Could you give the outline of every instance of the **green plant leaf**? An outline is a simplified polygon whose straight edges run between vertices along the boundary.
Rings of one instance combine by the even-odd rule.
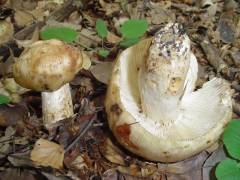
[[[4,95],[1,95],[0,93],[0,104],[6,104],[11,102],[10,98]]]
[[[103,57],[107,57],[109,55],[109,51],[104,49],[100,49],[98,52],[99,55]]]
[[[143,36],[146,31],[147,31],[148,25],[147,21],[145,20],[129,20],[125,22],[124,23],[120,28],[120,32],[122,33],[123,37],[127,39],[128,38],[132,39],[133,38],[137,38]]]
[[[129,39],[124,39],[124,40],[120,42],[120,45],[124,47],[129,47],[139,42],[140,39],[138,38],[133,38]]]
[[[47,28],[40,32],[40,38],[44,40],[54,39],[58,39],[68,43],[70,43],[76,40],[77,36],[78,36],[78,32],[71,28],[65,27],[50,27],[48,28]]]
[[[237,161],[236,161],[228,158],[224,160],[219,163],[216,169],[215,173],[218,180],[239,180],[240,178],[240,169],[238,164]]]
[[[107,27],[104,21],[100,19],[97,19],[96,24],[96,29],[99,37],[100,35],[101,38],[105,38],[107,36],[108,30],[107,32]]]
[[[232,157],[240,160],[240,120],[236,120],[231,121],[227,126],[224,132],[223,138],[224,144],[225,145],[230,156]]]

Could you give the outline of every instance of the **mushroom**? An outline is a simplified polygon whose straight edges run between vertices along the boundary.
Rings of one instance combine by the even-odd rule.
[[[120,54],[114,66],[106,97],[105,106],[110,128],[119,142],[126,148],[132,152],[149,160],[165,162],[175,162],[183,160],[195,155],[211,147],[217,143],[226,125],[231,119],[232,113],[231,90],[229,84],[224,80],[220,78],[214,78],[203,85],[203,87],[195,91],[195,84],[197,79],[198,67],[196,58],[190,49],[190,41],[188,37],[184,32],[181,26],[176,23],[169,23],[157,32],[153,38],[146,39],[141,41],[136,45],[125,50]]]
[[[13,74],[16,82],[23,87],[37,91],[41,91],[42,101],[43,121],[45,126],[48,128],[52,127],[57,121],[73,116],[73,107],[70,88],[69,83],[73,79],[75,75],[82,67],[84,59],[86,59],[87,56],[76,48],[66,44],[59,40],[51,39],[53,40],[39,41],[35,42],[29,47],[24,50],[21,55],[16,62],[13,67]]]
[[[14,29],[13,25],[8,17],[6,20],[4,20],[0,21],[0,44],[6,43],[7,42],[12,38],[14,33]]]

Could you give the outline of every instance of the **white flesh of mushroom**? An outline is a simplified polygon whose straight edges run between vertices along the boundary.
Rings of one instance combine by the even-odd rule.
[[[67,83],[57,90],[52,92],[43,92],[41,93],[42,99],[42,104],[43,120],[46,127],[55,123],[60,120],[74,116],[73,107],[71,95],[71,89],[69,85],[69,83]]]
[[[198,153],[216,143],[220,136],[226,123],[230,121],[232,112],[230,87],[223,79],[215,78],[204,84],[202,88],[194,92],[198,68],[197,61],[190,49],[190,41],[186,34],[181,32],[181,28],[176,24],[169,23],[166,27],[162,28],[155,36],[152,40],[147,39],[135,46],[123,51],[119,57],[113,70],[113,75],[109,87],[106,102],[106,109],[110,127],[121,144],[131,151],[150,160],[168,162],[173,162],[185,159]],[[123,130],[119,131],[119,126],[128,125],[129,131]],[[117,113],[112,110],[116,103],[119,109]],[[122,135],[127,132],[128,136]]]

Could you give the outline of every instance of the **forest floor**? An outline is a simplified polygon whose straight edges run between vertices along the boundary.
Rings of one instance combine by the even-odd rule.
[[[142,39],[152,36],[158,30],[160,26],[170,21],[182,24],[191,41],[191,48],[198,60],[199,68],[197,86],[201,87],[203,83],[214,77],[220,77],[231,83],[233,104],[233,118],[237,119],[240,115],[240,36],[240,4],[233,0],[137,0],[92,0],[86,1],[82,0],[40,0],[36,1],[28,0],[0,0],[0,92],[1,98],[9,98],[10,102],[0,104],[0,179],[5,180],[72,179],[90,179],[119,180],[150,179],[156,180],[201,179],[207,180],[214,176],[214,169],[217,163],[227,157],[221,145],[213,153],[203,152],[197,156],[182,162],[167,164],[147,161],[130,153],[117,143],[108,126],[108,122],[104,109],[104,100],[113,64],[118,54],[126,48],[120,45],[121,39],[120,27],[123,22],[130,19],[145,19],[148,23],[148,29]],[[40,39],[39,33],[47,27],[69,27],[78,32],[77,40],[71,43],[89,56],[91,63],[86,69],[80,71],[71,83],[75,117],[58,122],[54,129],[48,130],[42,124],[41,93],[25,89],[16,84],[12,75],[12,65],[23,50],[32,43]],[[95,27],[97,19],[103,20],[107,26],[108,32],[106,37],[100,38]],[[46,139],[41,148],[36,147],[36,141]],[[37,162],[33,161],[34,156],[40,157]],[[5,24],[8,30],[4,32]]]

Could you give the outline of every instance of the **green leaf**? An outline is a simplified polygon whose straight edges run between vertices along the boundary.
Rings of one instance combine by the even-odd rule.
[[[10,98],[4,95],[1,95],[0,93],[0,104],[6,104],[11,102]]]
[[[223,139],[225,145],[230,156],[232,157],[240,160],[240,120],[234,120],[229,123],[224,132]],[[239,178],[240,180],[240,177]]]
[[[122,33],[123,37],[127,39],[128,38],[137,38],[143,36],[146,31],[147,31],[148,25],[147,21],[145,20],[129,20],[125,22],[120,28],[120,32]]]
[[[138,38],[133,38],[129,39],[124,39],[124,40],[120,42],[120,45],[124,47],[129,47],[139,42],[140,39]]]
[[[106,37],[108,32],[107,29],[106,25],[104,21],[100,19],[97,19],[96,24],[96,29],[99,37],[100,35],[101,38],[105,38]]]
[[[103,57],[107,57],[109,55],[109,51],[104,49],[100,49],[98,52],[99,55]]]
[[[44,40],[54,39],[58,39],[68,43],[70,43],[76,40],[77,36],[78,36],[78,32],[71,28],[65,27],[50,27],[48,28],[47,28],[40,32],[40,38]]]
[[[228,158],[228,159],[221,161],[220,164],[219,163],[216,169],[216,172],[215,173],[218,180],[239,180],[240,178],[240,167],[239,169],[237,161],[233,160]]]

